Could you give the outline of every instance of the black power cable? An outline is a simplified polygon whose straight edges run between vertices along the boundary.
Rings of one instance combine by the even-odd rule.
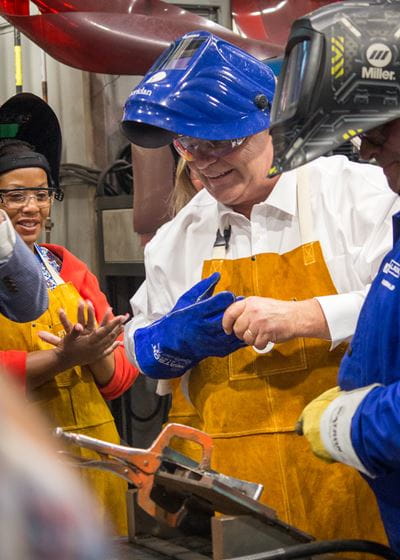
[[[127,143],[120,151],[117,155],[117,160],[125,161],[128,165],[124,168],[119,168],[114,170],[115,177],[118,183],[120,189],[122,193],[131,194],[133,193],[133,177],[132,158],[131,145]]]
[[[125,160],[121,159],[118,159],[101,171],[98,179],[96,193],[97,196],[115,196],[121,194],[121,189],[119,183],[116,189],[112,183],[106,181],[107,176],[111,174],[119,173],[121,176],[121,172],[127,173],[132,171],[132,165]]]
[[[102,170],[85,166],[79,164],[67,163],[60,165],[60,180],[65,188],[69,180],[81,182],[87,185],[92,185],[96,186],[96,196],[115,196],[123,194],[133,194],[133,176],[130,144],[123,147],[117,156],[117,159],[103,169]]]
[[[350,539],[348,540],[339,540],[319,541],[296,545],[260,553],[231,558],[228,560],[287,560],[301,558],[308,558],[319,555],[328,553],[349,552],[359,552],[370,553],[376,557],[380,557],[389,560],[400,560],[400,556],[388,547],[379,543],[373,541]]]
[[[100,174],[100,170],[92,168],[78,164],[69,163],[65,163],[60,166],[60,181],[65,185],[65,181],[69,181],[67,180],[70,179],[82,182],[87,184],[96,186],[98,182],[98,178]]]

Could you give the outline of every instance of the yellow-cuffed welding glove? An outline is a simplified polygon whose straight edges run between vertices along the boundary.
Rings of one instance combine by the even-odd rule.
[[[314,454],[318,457],[327,462],[331,463],[335,461],[326,449],[321,439],[320,428],[321,416],[330,403],[341,394],[340,387],[335,387],[326,391],[307,405],[300,416],[295,428],[297,433],[306,437]]]

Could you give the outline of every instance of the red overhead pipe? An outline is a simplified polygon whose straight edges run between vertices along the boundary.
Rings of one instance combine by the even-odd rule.
[[[337,0],[232,0],[233,15],[244,37],[240,36],[217,24],[174,5],[157,0],[33,0],[40,11],[40,15],[29,15],[29,0],[0,0],[0,14],[53,57],[66,64],[87,71],[116,74],[144,74],[169,43],[186,32],[198,29],[210,31],[239,46],[259,58],[266,59],[282,54],[291,23],[296,18],[323,5]]]
[[[191,30],[202,29],[208,30],[237,45],[259,58],[263,59],[280,55],[283,50],[278,47],[238,36],[231,31],[217,24],[176,7],[156,0],[151,0],[152,12],[147,14],[136,12],[131,14],[87,12],[61,12],[30,16],[16,15],[0,12],[8,21],[53,57],[64,64],[84,70],[94,72],[116,74],[141,75],[145,73],[154,61],[169,44],[173,40]],[[147,2],[134,2],[141,11]]]
[[[231,0],[232,12],[233,17],[237,26],[245,36],[285,47],[292,22],[299,17],[317,9],[323,6],[341,0]]]

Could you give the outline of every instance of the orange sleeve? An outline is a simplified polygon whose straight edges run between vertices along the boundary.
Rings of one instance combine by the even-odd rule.
[[[83,299],[89,299],[93,304],[97,321],[100,322],[110,305],[105,295],[101,290],[96,276],[89,270],[85,264],[70,253],[64,249],[63,252],[63,260],[62,277],[66,280],[70,280],[78,290]],[[139,373],[138,369],[134,365],[130,363],[125,353],[123,346],[119,346],[114,352],[115,363],[114,374],[109,383],[99,389],[104,399],[111,400],[119,397],[133,384]],[[123,341],[123,335],[120,335],[119,340]]]
[[[134,365],[130,363],[125,353],[124,347],[120,346],[114,352],[115,365],[114,370],[114,374],[109,383],[105,386],[99,388],[102,395],[105,400],[112,400],[117,398],[123,394],[133,384],[139,373],[138,369]],[[101,291],[96,277],[88,270],[85,277],[85,281],[80,292],[85,299],[90,299],[94,306],[97,320],[100,321],[106,311],[110,306],[103,292]],[[117,338],[123,342],[123,333]]]
[[[137,368],[129,362],[125,354],[125,349],[121,346],[114,351],[115,365],[114,374],[109,383],[102,387],[98,387],[105,400],[112,400],[122,395],[134,382],[140,373]]]

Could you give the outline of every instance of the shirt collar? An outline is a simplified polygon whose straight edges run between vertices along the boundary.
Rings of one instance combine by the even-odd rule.
[[[268,212],[268,207],[275,208],[286,214],[293,216],[297,215],[297,182],[296,171],[289,171],[280,176],[272,191],[266,200],[256,205],[262,212],[265,207],[265,212]],[[230,225],[231,220],[229,219],[233,216],[240,216],[229,207],[219,202],[218,203],[219,227],[221,232]],[[246,219],[244,215],[242,219]]]

